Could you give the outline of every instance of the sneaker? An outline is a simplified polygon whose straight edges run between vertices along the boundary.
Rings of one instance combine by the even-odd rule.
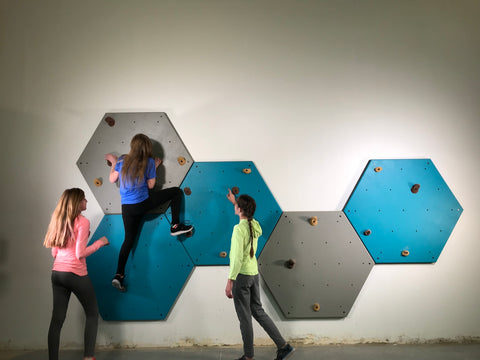
[[[295,350],[291,345],[287,343],[286,345],[277,351],[277,356],[275,360],[282,360],[287,359],[292,355]]]
[[[173,236],[177,236],[181,234],[187,233],[193,230],[193,226],[189,225],[187,226],[181,223],[180,223],[172,226],[171,227],[171,235]]]
[[[124,292],[126,291],[126,289],[124,285],[124,276],[119,276],[121,275],[116,274],[112,281],[112,286],[118,289],[119,291]]]

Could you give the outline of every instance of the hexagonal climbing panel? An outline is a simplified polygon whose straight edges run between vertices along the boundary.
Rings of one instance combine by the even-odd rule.
[[[369,274],[374,263],[343,212],[285,212],[281,217],[263,250],[259,258],[259,270],[265,282],[286,318],[341,318],[347,315]]]
[[[157,168],[157,175],[156,188],[166,188],[174,186],[179,186],[187,173],[193,161],[187,149],[165,113],[157,112],[150,113],[108,113],[103,117],[77,162],[77,165],[105,214],[121,214],[121,206],[118,186],[108,182],[110,168],[104,158],[105,154],[112,153],[118,156],[128,153],[130,149],[130,141],[135,134],[144,133],[152,140],[154,156],[162,159],[163,163]],[[163,212],[168,203],[152,212],[159,213]]]
[[[458,220],[463,210],[459,203],[430,159],[409,159],[405,160],[370,160],[344,209],[345,213],[376,263],[432,263],[436,261]]]
[[[100,314],[104,320],[161,320],[166,318],[193,270],[193,264],[179,241],[174,237],[170,235],[170,225],[164,215],[147,215],[140,232],[138,240],[127,262],[125,282],[128,291],[123,293],[111,286],[111,281],[116,271],[119,251],[124,239],[123,223],[121,215],[105,215],[92,238],[97,239],[102,236],[107,236],[110,242],[109,248],[104,251],[96,252],[87,258],[88,270],[96,292]]]
[[[185,218],[195,226],[195,231],[193,237],[185,239],[183,243],[195,265],[229,265],[228,255],[233,226],[238,223],[238,218],[234,213],[233,207],[226,197],[229,187],[235,193],[248,194],[256,200],[257,206],[255,217],[262,226],[263,234],[259,239],[257,251],[259,254],[281,214],[281,209],[255,166],[252,162],[195,162],[186,177],[181,186],[185,193]]]

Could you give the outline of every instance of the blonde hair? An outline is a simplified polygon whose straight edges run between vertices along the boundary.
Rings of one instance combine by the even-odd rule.
[[[123,183],[137,184],[144,176],[149,159],[153,157],[152,143],[148,136],[141,134],[136,134],[132,139],[130,145],[130,153],[124,156],[124,163],[121,171]]]
[[[61,196],[53,213],[51,219],[43,244],[46,248],[57,247],[64,248],[70,239],[74,237],[74,222],[75,220],[81,212],[80,207],[81,202],[85,199],[84,191],[78,188],[66,189]]]

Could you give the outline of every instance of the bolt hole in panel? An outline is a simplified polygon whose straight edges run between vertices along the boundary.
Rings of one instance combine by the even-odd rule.
[[[374,262],[343,212],[284,212],[259,257],[259,270],[267,286],[286,318],[341,318],[347,315],[370,272]],[[309,219],[315,216],[318,224],[312,226]],[[294,266],[288,266],[292,259],[295,259]]]
[[[177,238],[170,235],[170,225],[165,216],[151,214],[146,216],[136,244],[127,261],[125,283],[127,292],[121,292],[112,286],[111,282],[116,271],[119,251],[124,239],[123,223],[121,215],[105,215],[91,239],[95,240],[102,236],[107,236],[110,242],[109,246],[93,254],[87,258],[89,274],[96,292],[100,313],[103,319],[108,321],[145,320],[162,320],[167,317],[194,268],[192,261]]]
[[[130,141],[135,134],[144,133],[152,140],[154,156],[163,159],[163,163],[157,169],[156,189],[179,186],[183,180],[193,162],[192,158],[166,114],[161,112],[153,112],[149,113],[107,113],[102,119],[78,160],[77,164],[89,187],[105,214],[121,214],[121,205],[118,184],[111,184],[108,180],[110,171],[110,167],[104,159],[105,154],[112,153],[118,156],[130,152]],[[167,202],[151,212],[153,213],[163,213],[168,206]],[[106,179],[100,186],[96,179]]]
[[[234,213],[233,205],[229,202],[226,196],[228,189],[238,188],[239,194],[248,194],[256,200],[257,208],[254,216],[261,224],[263,233],[258,242],[257,254],[259,254],[281,215],[281,210],[279,206],[253,162],[195,162],[185,178],[181,186],[184,191],[188,188],[190,195],[185,195],[184,208],[185,219],[195,227],[195,232],[192,237],[184,240],[183,244],[196,265],[229,265],[229,256],[219,256],[223,252],[230,252],[230,242],[233,228],[238,222],[238,217]]]
[[[367,248],[376,263],[435,263],[463,211],[461,206],[430,159],[395,159],[393,160],[370,160],[344,208],[345,213]],[[383,168],[379,173],[376,169]]]

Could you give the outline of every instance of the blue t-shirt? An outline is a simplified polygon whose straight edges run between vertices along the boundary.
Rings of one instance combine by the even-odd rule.
[[[124,204],[134,204],[142,202],[148,198],[148,187],[147,180],[155,178],[156,176],[155,160],[153,158],[149,158],[146,169],[144,179],[139,179],[137,183],[132,183],[127,180],[124,184],[121,171],[124,163],[124,158],[122,155],[116,164],[115,169],[119,174],[120,187],[121,203]]]

